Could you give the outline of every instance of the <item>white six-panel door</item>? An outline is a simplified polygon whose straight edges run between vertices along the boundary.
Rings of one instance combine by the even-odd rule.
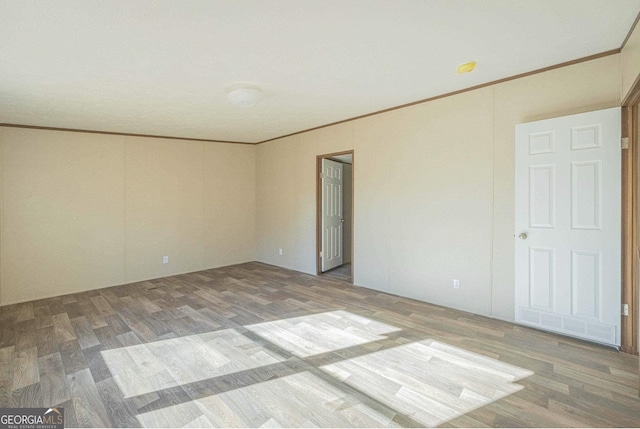
[[[341,163],[326,159],[322,159],[322,272],[326,271],[339,266],[343,264],[343,192],[343,167]]]
[[[620,345],[621,249],[621,189],[620,108],[612,108],[593,112],[516,125],[516,201],[515,244],[516,259],[515,318],[518,323],[612,345]]]

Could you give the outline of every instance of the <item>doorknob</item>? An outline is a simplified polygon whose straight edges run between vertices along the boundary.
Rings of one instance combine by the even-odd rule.
[[[341,222],[344,223],[344,219],[340,219]]]
[[[524,232],[519,234],[519,238],[523,240],[526,240],[528,236],[527,233]]]

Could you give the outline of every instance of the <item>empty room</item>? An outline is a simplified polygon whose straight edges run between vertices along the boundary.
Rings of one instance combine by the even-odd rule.
[[[90,0],[0,1],[0,427],[74,427],[640,427],[639,320],[640,234],[639,230],[640,0]]]

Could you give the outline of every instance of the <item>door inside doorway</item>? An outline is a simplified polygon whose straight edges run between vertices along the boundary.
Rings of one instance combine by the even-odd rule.
[[[318,179],[317,242],[317,270],[319,275],[326,275],[352,283],[352,262],[353,248],[352,244],[353,210],[353,151],[318,156]]]
[[[620,108],[604,110],[521,124],[516,127],[516,261],[515,322],[615,346],[620,346],[620,313],[621,185]]]

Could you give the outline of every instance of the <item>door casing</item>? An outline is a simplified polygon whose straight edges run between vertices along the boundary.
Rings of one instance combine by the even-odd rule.
[[[350,275],[352,284],[354,277],[354,266],[355,262],[354,253],[355,243],[354,236],[355,238],[354,222],[355,216],[353,215],[355,211],[354,199],[355,191],[355,157],[354,150],[341,151],[316,156],[316,275],[322,275],[322,260],[320,256],[322,249],[322,182],[321,178],[322,168],[322,159],[330,158],[341,155],[352,154],[352,181],[351,206],[352,210],[351,223],[351,271]]]
[[[638,216],[640,196],[640,188],[638,168],[639,164],[640,149],[638,115],[640,107],[640,77],[634,84],[627,96],[622,103],[622,137],[627,139],[628,148],[622,150],[623,156],[622,187],[622,240],[622,302],[629,305],[629,316],[622,316],[622,337],[621,352],[638,355],[640,340],[640,245],[638,234]]]

